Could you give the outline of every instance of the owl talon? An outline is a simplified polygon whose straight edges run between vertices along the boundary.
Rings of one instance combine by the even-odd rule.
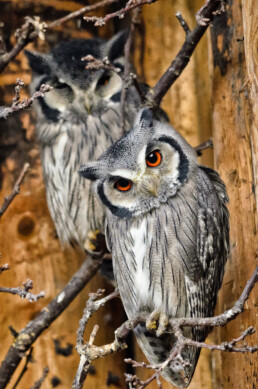
[[[150,331],[156,330],[156,336],[159,337],[165,332],[168,324],[168,318],[166,314],[156,310],[152,312],[146,322],[146,328]],[[158,321],[158,325],[157,323]]]
[[[157,321],[159,320],[160,312],[156,310],[151,313],[146,322],[146,328],[150,331],[156,330],[157,328]]]
[[[166,314],[165,313],[161,313],[159,317],[159,324],[158,328],[156,332],[157,337],[160,337],[165,332],[168,325],[168,318]]]
[[[90,255],[95,256],[99,256],[103,255],[103,253],[107,252],[107,250],[105,242],[105,238],[103,234],[98,230],[93,230],[95,231],[90,231],[88,232],[84,246],[85,249]]]

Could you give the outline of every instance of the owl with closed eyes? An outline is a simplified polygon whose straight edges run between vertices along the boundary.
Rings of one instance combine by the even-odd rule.
[[[36,130],[39,143],[48,205],[57,230],[59,238],[63,246],[71,246],[85,250],[87,237],[92,232],[103,231],[104,225],[104,207],[93,194],[90,183],[77,175],[81,159],[86,161],[96,159],[116,140],[121,136],[121,115],[120,100],[122,85],[121,79],[116,73],[106,70],[86,70],[86,64],[81,58],[90,55],[100,60],[107,56],[116,68],[123,70],[124,59],[123,55],[124,47],[128,33],[124,31],[119,33],[109,40],[99,38],[74,40],[58,44],[47,54],[41,54],[33,52],[26,52],[33,75],[31,86],[32,92],[38,90],[41,84],[50,84],[53,89],[35,102],[37,118]],[[140,102],[133,86],[128,91],[125,110],[125,129],[129,130],[132,124]]]
[[[169,124],[154,121],[150,110],[144,108],[138,115],[132,130],[110,147],[97,161],[84,164],[80,170],[80,175],[95,182],[95,190],[99,198],[107,208],[106,235],[108,246],[112,252],[114,272],[124,307],[130,320],[143,311],[150,314],[146,324],[136,326],[135,333],[139,344],[149,361],[153,364],[161,363],[167,359],[176,339],[171,333],[164,331],[168,319],[176,317],[209,317],[213,315],[218,292],[222,282],[229,244],[229,235],[228,212],[226,206],[228,199],[225,187],[218,174],[211,169],[198,165],[195,151]],[[186,346],[182,352],[181,357],[171,362],[164,370],[162,374],[166,380],[180,388],[187,387],[191,381],[199,355],[199,349]],[[184,328],[184,335],[203,342],[208,333],[205,328]],[[151,331],[153,320],[159,323],[157,333]]]

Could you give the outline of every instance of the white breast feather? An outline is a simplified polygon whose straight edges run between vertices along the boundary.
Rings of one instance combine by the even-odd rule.
[[[149,276],[148,269],[143,269],[143,261],[145,256],[146,248],[146,222],[145,217],[137,228],[133,227],[130,231],[133,241],[134,241],[133,250],[137,267],[135,275],[135,288],[139,298],[142,304],[146,304],[149,296]]]

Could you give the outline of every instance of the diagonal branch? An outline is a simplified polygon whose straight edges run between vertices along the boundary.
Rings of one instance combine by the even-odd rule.
[[[203,342],[198,342],[184,336],[183,333],[183,328],[187,326],[208,327],[223,326],[234,319],[244,310],[244,305],[258,280],[258,267],[257,267],[245,287],[240,297],[232,308],[217,316],[208,318],[170,318],[166,331],[174,334],[176,341],[169,356],[163,363],[155,365],[148,365],[130,360],[126,360],[127,363],[132,363],[135,365],[154,369],[155,373],[146,381],[142,381],[136,376],[127,375],[126,381],[141,389],[145,388],[150,382],[156,380],[159,386],[159,376],[166,366],[176,359],[180,359],[181,362],[185,364],[190,362],[182,360],[181,352],[186,345],[201,348],[205,347],[211,350],[218,350],[228,352],[256,352],[258,349],[257,345],[253,347],[249,346],[237,347],[237,343],[244,340],[247,336],[251,335],[255,332],[253,327],[249,327],[238,338],[220,345],[209,345]],[[150,314],[145,312],[134,318],[123,323],[115,332],[115,340],[111,343],[98,347],[93,344],[98,328],[94,328],[93,332],[88,343],[83,344],[83,336],[88,320],[97,309],[111,299],[118,296],[118,292],[116,291],[98,301],[94,301],[104,292],[100,290],[95,294],[91,294],[85,308],[78,332],[77,349],[80,356],[80,362],[75,379],[73,383],[72,389],[82,389],[83,385],[92,362],[97,359],[123,350],[127,347],[126,343],[126,339],[131,332],[141,323],[145,323]]]
[[[45,93],[53,89],[50,85],[46,84],[42,84],[39,89],[39,90],[34,93],[29,99],[27,98],[23,100],[20,100],[20,93],[21,89],[24,85],[24,82],[20,79],[18,78],[16,82],[15,91],[15,96],[11,107],[0,106],[0,119],[3,118],[7,119],[6,118],[11,114],[25,109],[30,107],[35,99],[40,98],[38,97],[43,97]]]
[[[146,98],[146,105],[155,110],[160,104],[163,98],[169,89],[181,74],[184,69],[187,65],[197,45],[207,29],[210,23],[221,8],[222,4],[222,0],[207,0],[205,4],[197,14],[198,16],[198,21],[194,30],[190,31],[187,25],[184,21],[181,15],[177,14],[180,24],[186,32],[185,42],[176,56],[166,71],[158,81],[155,86],[151,89],[149,91]]]
[[[40,39],[44,39],[44,35],[47,29],[52,29],[68,21],[79,17],[84,14],[97,9],[116,2],[119,0],[103,0],[93,5],[84,7],[76,11],[69,14],[68,15],[53,22],[48,25],[44,22],[40,22],[39,18],[37,17],[32,18],[28,17],[25,18],[25,23],[16,31],[15,35],[17,39],[17,42],[12,49],[8,52],[5,51],[5,46],[0,33],[0,73],[4,70],[9,63],[25,48],[28,43],[32,42],[39,37]]]
[[[23,283],[23,288],[18,287],[14,288],[8,287],[0,287],[0,293],[8,293],[20,296],[22,298],[24,298],[30,301],[31,302],[35,302],[44,297],[46,292],[42,291],[40,293],[36,294],[31,293],[30,291],[33,287],[33,281],[28,279],[27,281]]]
[[[120,0],[104,0],[92,5],[86,6],[78,10],[71,13],[66,16],[56,20],[48,25],[48,29],[52,29],[66,22],[79,17],[86,13],[97,10],[98,9],[117,2]]]
[[[103,261],[95,259],[93,260],[89,257],[82,265],[80,269],[77,271],[64,288],[46,307],[44,307],[34,319],[28,323],[26,327],[19,332],[17,337],[9,349],[5,358],[0,367],[0,389],[5,389],[12,376],[26,352],[45,329],[47,329],[51,324],[67,307],[85,286],[95,274]]]
[[[6,196],[4,199],[4,201],[0,209],[0,221],[1,219],[1,218],[9,206],[17,195],[19,194],[20,190],[20,186],[22,183],[24,179],[30,168],[30,165],[27,163],[25,163],[21,172],[16,182],[10,195]]]
[[[90,17],[84,17],[84,19],[88,22],[94,22],[94,26],[101,26],[105,25],[108,21],[116,17],[120,18],[120,19],[124,18],[125,14],[126,13],[138,7],[140,7],[146,4],[151,4],[156,2],[158,0],[129,0],[126,4],[126,6],[115,12],[108,14],[104,17],[98,17],[94,16]]]

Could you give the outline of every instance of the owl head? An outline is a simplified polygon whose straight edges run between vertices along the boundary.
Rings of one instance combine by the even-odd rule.
[[[103,153],[97,161],[87,163],[80,168],[79,174],[88,179],[96,182],[95,189],[100,199],[109,210],[116,216],[120,218],[129,218],[136,217],[157,208],[175,194],[195,172],[197,165],[196,154],[194,150],[169,124],[153,120],[152,112],[145,107],[138,115],[132,129]]]
[[[56,46],[47,54],[40,54],[35,52],[25,51],[26,55],[33,73],[33,78],[31,86],[32,93],[39,89],[40,85],[46,83],[51,85],[53,89],[40,99],[37,108],[38,117],[51,122],[58,122],[60,118],[77,121],[80,117],[84,118],[87,115],[99,115],[104,111],[119,103],[122,83],[120,78],[116,73],[105,70],[86,70],[86,62],[81,60],[84,56],[91,55],[100,60],[107,56],[114,65],[123,69],[123,52],[128,33],[125,31],[119,33],[108,41],[99,38],[89,39],[79,39],[66,42],[62,42]]]

